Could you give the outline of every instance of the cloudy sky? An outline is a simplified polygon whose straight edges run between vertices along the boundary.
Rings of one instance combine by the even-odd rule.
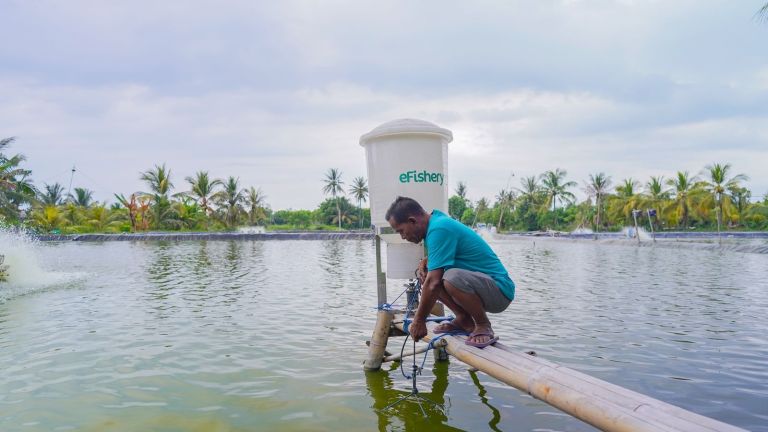
[[[422,118],[454,131],[455,141],[449,145],[449,179],[452,190],[459,180],[467,182],[470,198],[492,197],[509,183],[518,187],[520,178],[560,167],[581,187],[590,173],[605,172],[617,183],[628,176],[645,183],[651,175],[673,176],[678,169],[696,174],[712,162],[730,162],[735,172],[751,176],[747,185],[757,198],[768,192],[768,24],[754,16],[766,0],[632,0],[422,1],[288,1],[0,0],[0,137],[18,137],[8,152],[25,154],[36,184],[59,182],[68,187],[72,165],[77,167],[72,186],[93,189],[98,200],[114,201],[112,194],[146,190],[138,175],[156,164],[167,163],[177,190],[188,190],[184,177],[206,169],[215,177],[238,176],[243,186],[261,186],[273,208],[313,208],[323,200],[322,180],[328,168],[339,167],[348,185],[355,176],[366,176],[364,153],[358,138],[383,122],[399,118]]]

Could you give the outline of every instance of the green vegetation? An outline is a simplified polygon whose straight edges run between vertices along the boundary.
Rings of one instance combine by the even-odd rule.
[[[768,230],[768,194],[759,202],[750,202],[751,192],[739,184],[749,178],[743,174],[731,175],[731,164],[713,163],[702,170],[703,180],[684,171],[677,172],[675,177],[665,181],[664,176],[651,176],[644,186],[637,180],[630,178],[622,179],[614,188],[611,177],[602,172],[590,175],[583,188],[587,199],[577,204],[571,190],[577,186],[576,182],[566,180],[567,171],[556,169],[542,174],[521,179],[520,188],[508,192],[503,190],[497,197],[494,205],[489,206],[484,198],[473,205],[465,197],[467,184],[460,182],[455,194],[449,200],[449,211],[454,218],[458,211],[462,211],[461,222],[474,221],[496,226],[500,230],[530,231],[545,230],[559,230],[568,231],[578,228],[588,228],[597,231],[619,230],[633,224],[633,210],[640,210],[638,223],[645,227],[652,223],[655,230],[708,230],[733,229]],[[649,216],[647,210],[656,210],[656,216]]]
[[[138,174],[148,191],[114,195],[116,202],[110,205],[94,201],[92,191],[76,186],[70,194],[60,183],[44,184],[40,190],[32,183],[30,170],[23,166],[26,160],[22,154],[6,155],[15,138],[0,139],[0,223],[26,226],[34,230],[47,233],[138,232],[153,230],[194,231],[234,230],[241,226],[266,226],[268,230],[346,230],[370,227],[370,210],[362,207],[368,200],[369,189],[365,177],[355,177],[345,195],[341,170],[332,167],[326,173],[320,190],[328,197],[314,210],[298,209],[271,210],[263,190],[254,186],[242,187],[238,178],[230,176],[225,180],[213,178],[203,169],[185,180],[188,190],[174,193],[172,170],[163,163]],[[575,192],[579,184],[567,178],[567,172],[559,168],[521,179],[518,189],[508,186],[499,192],[492,202],[484,197],[473,203],[467,196],[468,188],[466,182],[459,182],[449,201],[449,215],[469,225],[481,223],[495,226],[501,231],[572,230],[578,228],[588,228],[598,231],[618,230],[633,223],[633,210],[641,210],[639,223],[645,227],[652,223],[655,230],[716,230],[729,229],[768,230],[768,193],[760,202],[751,202],[752,193],[740,184],[749,178],[743,174],[734,174],[729,163],[713,163],[702,170],[699,176],[680,170],[671,179],[653,175],[646,183],[630,178],[623,179],[614,185],[612,177],[602,172],[589,175],[583,186],[585,201],[577,202]],[[648,217],[649,209],[656,210],[656,217]]]

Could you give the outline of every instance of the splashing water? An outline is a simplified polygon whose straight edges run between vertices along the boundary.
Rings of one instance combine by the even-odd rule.
[[[0,226],[0,255],[4,255],[4,264],[6,277],[4,281],[0,281],[0,302],[22,295],[47,288],[81,279],[86,275],[81,272],[60,272],[44,270],[41,266],[37,255],[37,250],[40,246],[36,240],[22,231]]]
[[[635,227],[624,227],[621,232],[626,238],[635,239],[637,238],[636,235]],[[636,229],[639,234],[639,239],[642,241],[648,241],[652,240],[652,236],[646,231],[641,227]]]

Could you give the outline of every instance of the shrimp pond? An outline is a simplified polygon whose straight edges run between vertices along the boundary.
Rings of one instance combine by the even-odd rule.
[[[426,418],[416,404],[404,403],[386,411],[381,408],[409,393],[411,384],[394,364],[385,364],[381,371],[365,373],[362,367],[376,317],[375,249],[373,240],[182,241],[42,242],[14,239],[8,233],[0,243],[9,266],[9,280],[0,284],[0,425],[1,431],[376,431],[426,430],[589,431],[594,428],[453,359],[436,363],[430,354],[418,383],[420,394],[445,406],[445,412],[425,405]],[[522,351],[535,350],[540,357],[720,421],[755,431],[768,431],[768,259],[765,239],[748,240],[738,251],[690,242],[639,246],[631,241],[505,237],[490,242],[517,284],[517,297],[506,312],[490,316],[502,343]],[[389,281],[389,298],[399,295],[403,281]],[[390,338],[389,352],[399,352],[403,338]]]

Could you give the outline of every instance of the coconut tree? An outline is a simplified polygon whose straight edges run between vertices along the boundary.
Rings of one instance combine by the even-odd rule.
[[[649,182],[646,183],[645,198],[645,204],[661,213],[664,209],[663,208],[670,198],[670,191],[666,188],[664,178],[663,176],[651,176]]]
[[[173,214],[168,195],[173,187],[170,177],[172,172],[163,163],[162,167],[156,164],[154,168],[141,173],[140,179],[146,182],[150,189],[151,193],[147,194],[151,197],[153,221],[156,227],[161,227],[167,225]]]
[[[541,192],[541,186],[536,176],[531,176],[529,177],[525,177],[521,179],[521,186],[518,190],[520,194],[519,198],[525,202],[532,203],[538,203]]]
[[[589,175],[589,181],[585,187],[585,191],[589,197],[593,197],[595,200],[596,213],[595,218],[596,233],[598,231],[601,225],[601,210],[604,204],[604,200],[609,193],[611,184],[611,177],[606,175],[602,172]]]
[[[465,201],[467,200],[467,186],[465,182],[461,181],[459,181],[455,190],[455,194]]]
[[[149,186],[153,194],[165,197],[167,199],[168,194],[174,186],[170,179],[171,173],[170,169],[166,168],[165,163],[161,166],[155,165],[155,167],[142,173],[140,179],[146,182]]]
[[[61,205],[64,201],[64,190],[62,185],[57,182],[51,185],[47,184],[44,184],[44,191],[39,192],[38,200],[44,205],[48,205],[57,206]]]
[[[751,192],[747,188],[739,186],[733,186],[728,190],[732,206],[736,209],[738,217],[739,224],[743,224],[744,216],[745,211],[750,207]]]
[[[239,215],[243,213],[242,203],[245,201],[246,195],[245,191],[240,189],[239,184],[239,179],[231,176],[223,184],[223,189],[213,194],[213,199],[218,203],[224,214],[224,218],[226,225],[230,228],[234,227],[237,223]]]
[[[511,207],[514,202],[515,198],[514,192],[510,189],[503,189],[496,195],[497,204],[499,207],[499,219],[497,225],[497,231],[500,232],[502,228],[502,224],[504,213],[506,209]]]
[[[759,9],[756,15],[759,19],[764,20],[768,20],[768,3],[767,3]]]
[[[618,219],[623,218],[626,223],[631,223],[632,219],[631,215],[633,210],[639,207],[642,200],[640,193],[640,183],[632,178],[626,178],[615,188],[616,195],[612,197],[611,203],[609,207],[614,218]]]
[[[362,209],[362,202],[367,201],[369,190],[366,179],[362,177],[356,177],[353,181],[351,186],[349,192],[356,200],[358,204],[359,222],[361,229],[362,227],[363,220]]]
[[[216,187],[223,184],[220,179],[210,179],[207,171],[203,171],[201,170],[196,173],[194,177],[188,176],[184,178],[190,185],[190,191],[184,193],[198,200],[201,208],[207,217],[210,214],[212,210],[209,205],[210,198],[215,192]]]
[[[76,193],[69,195],[69,201],[74,203],[76,206],[88,209],[93,204],[92,199],[93,192],[85,188],[75,188],[74,191]]]
[[[572,203],[575,199],[574,194],[567,190],[578,185],[573,181],[565,181],[567,171],[557,168],[556,170],[544,172],[541,176],[542,188],[547,198],[547,204],[552,203],[552,210],[554,218],[554,225],[557,226],[558,220],[556,210],[556,204],[558,200],[562,203]]]
[[[695,193],[695,185],[698,180],[696,176],[691,177],[688,171],[678,171],[674,178],[667,180],[667,184],[673,188],[674,198],[674,205],[676,209],[678,225],[684,228],[688,228],[689,220],[689,214],[692,203],[693,196]]]
[[[186,195],[180,197],[180,201],[175,201],[171,204],[174,210],[175,216],[174,224],[180,229],[186,229],[193,228],[203,221],[207,230],[209,218],[205,215],[202,209],[194,198]]]
[[[706,190],[710,193],[714,203],[717,222],[718,234],[722,224],[722,220],[725,211],[730,211],[731,205],[730,200],[723,199],[727,191],[739,187],[739,182],[748,180],[747,176],[743,174],[737,174],[731,177],[729,172],[732,166],[728,163],[724,164],[714,163],[705,167],[709,177],[704,183]]]
[[[99,232],[111,231],[115,232],[121,223],[117,218],[117,214],[112,213],[104,205],[98,204],[88,208],[86,215],[86,225],[92,230]]]
[[[256,225],[257,223],[266,219],[266,214],[264,210],[264,206],[266,203],[266,196],[261,189],[251,186],[246,192],[245,201],[248,206],[249,210],[248,209],[249,223],[252,225]]]
[[[17,154],[12,156],[7,156],[3,153],[3,149],[15,141],[14,137],[0,139],[0,217],[15,219],[19,217],[21,205],[32,203],[35,199],[36,191],[29,178],[31,171],[20,167],[21,163],[26,160],[25,156],[21,154]]]
[[[32,224],[45,231],[48,232],[60,229],[66,222],[58,207],[54,205],[43,205],[37,210],[32,212],[31,215]]]
[[[567,171],[558,168],[553,171],[547,171],[541,175],[540,180],[541,180],[542,188],[546,195],[548,204],[551,203],[553,213],[556,209],[556,204],[558,200],[561,202],[572,203],[575,199],[575,195],[566,189],[577,186],[577,183],[573,181],[565,181]]]
[[[85,209],[84,207],[78,207],[74,202],[70,201],[63,204],[63,206],[59,206],[62,215],[68,225],[77,226],[81,225],[86,218]]]
[[[521,187],[517,189],[519,195],[517,200],[516,213],[517,219],[524,229],[529,230],[535,230],[540,228],[539,220],[537,215],[539,208],[544,204],[544,198],[541,186],[536,176],[520,178]]]
[[[483,196],[476,204],[474,217],[472,222],[472,226],[474,227],[479,216],[481,222],[484,222],[485,217],[489,207],[489,201]]]
[[[338,195],[343,194],[343,182],[341,178],[342,173],[339,169],[331,168],[326,174],[324,181],[325,184],[322,190],[327,195],[331,195],[336,202],[338,226],[341,230],[342,219],[341,214],[341,209],[338,200]]]

